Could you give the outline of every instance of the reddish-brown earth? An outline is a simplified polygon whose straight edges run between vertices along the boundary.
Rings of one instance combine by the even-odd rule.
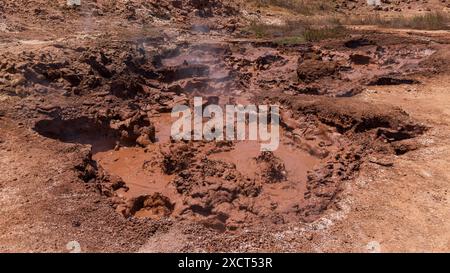
[[[421,168],[418,152],[433,153],[427,141],[430,131],[438,142],[448,133],[448,110],[440,121],[436,120],[449,105],[446,90],[428,91],[427,96],[440,103],[423,105],[421,90],[435,86],[434,77],[448,84],[448,34],[407,33],[356,29],[344,38],[284,46],[250,37],[243,38],[240,28],[248,24],[241,15],[244,6],[220,1],[96,1],[91,1],[77,9],[65,8],[62,0],[50,5],[41,1],[7,1],[0,9],[0,162],[0,251],[66,251],[67,242],[78,241],[84,251],[372,251],[365,246],[372,241],[381,242],[384,251],[449,251],[448,208],[448,176],[445,172],[447,146],[443,146],[436,174],[423,170],[419,172],[435,183],[395,184],[397,173],[407,173],[408,167],[398,170],[407,157]],[[177,142],[170,140],[171,110],[176,104],[192,105],[194,95],[219,104],[279,104],[282,128],[280,148],[274,152],[260,153],[259,143],[250,141],[220,142],[193,141]],[[424,220],[418,224],[428,230],[408,227],[397,232],[402,239],[388,237],[389,229],[401,228],[397,216],[408,217],[407,210],[392,211],[386,206],[398,196],[407,200],[409,187],[419,191],[427,191],[436,203],[424,202],[431,207],[427,214],[418,207],[417,217],[441,218],[444,223]],[[417,244],[431,231],[433,243],[420,248]],[[375,227],[364,224],[373,222],[383,231],[373,236]],[[416,94],[416,102],[404,101],[398,91],[407,99]],[[382,178],[390,182],[365,184]],[[418,238],[416,242],[402,238],[408,235]],[[25,19],[28,10],[33,10],[32,18]]]

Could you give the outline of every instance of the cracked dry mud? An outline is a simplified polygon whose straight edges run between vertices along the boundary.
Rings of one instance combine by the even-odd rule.
[[[284,46],[268,41],[242,36],[240,31],[247,23],[240,14],[244,7],[222,1],[130,1],[126,4],[94,1],[79,9],[67,9],[60,3],[33,7],[38,27],[20,17],[29,7],[18,7],[15,1],[8,1],[0,11],[8,27],[0,33],[0,146],[1,152],[0,205],[0,251],[66,251],[66,242],[77,240],[84,251],[363,251],[369,241],[380,240],[385,251],[418,251],[413,241],[399,242],[389,237],[388,229],[397,228],[396,217],[386,213],[376,225],[364,225],[373,222],[376,204],[382,208],[397,197],[386,193],[388,186],[395,192],[407,185],[387,185],[404,179],[394,175],[408,171],[396,169],[431,149],[427,141],[430,133],[438,140],[448,132],[448,112],[439,123],[435,118],[448,104],[448,94],[428,91],[427,95],[441,102],[429,118],[424,112],[434,108],[432,104],[419,110],[401,98],[411,98],[411,91],[420,101],[421,91],[434,85],[434,77],[448,84],[448,35],[388,33],[382,30],[356,30],[344,38]],[[281,140],[279,149],[274,152],[260,152],[258,141],[211,142],[203,141],[175,142],[170,137],[172,107],[180,104],[193,105],[194,96],[200,96],[209,104],[280,104]],[[442,207],[429,216],[448,220],[448,177],[444,170],[448,163],[443,160],[436,168],[437,177],[419,167],[422,176],[444,182],[430,187],[436,202],[426,205]],[[448,222],[435,234],[445,242],[427,245],[421,250],[444,251],[449,249]],[[364,178],[389,182],[360,186]],[[422,237],[420,229],[408,228],[406,233]],[[384,223],[381,236],[373,228]]]

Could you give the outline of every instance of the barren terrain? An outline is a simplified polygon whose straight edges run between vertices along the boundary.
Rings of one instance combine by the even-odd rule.
[[[422,16],[434,11],[448,12],[448,1],[389,1],[381,7],[368,7],[364,1],[333,1],[302,14],[264,1],[251,2],[194,0],[164,1],[82,1],[81,7],[67,7],[66,1],[23,1],[3,0],[0,15],[0,252],[70,252],[75,240],[84,252],[446,252],[450,249],[450,160],[450,98],[447,87],[450,83],[450,31],[444,26],[423,29],[422,21],[396,18],[399,13],[405,16]],[[173,141],[170,136],[172,107],[182,104],[191,105],[198,95],[208,104],[280,104],[281,144],[275,152],[260,152],[259,143],[250,141]],[[377,24],[344,21],[355,12],[367,18],[376,14]],[[407,23],[395,24],[379,18],[394,18]],[[333,21],[332,27],[317,26],[324,21]],[[331,11],[337,17],[326,18]]]

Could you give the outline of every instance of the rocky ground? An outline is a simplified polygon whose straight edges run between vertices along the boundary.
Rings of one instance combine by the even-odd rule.
[[[5,1],[0,13],[0,252],[68,252],[75,240],[85,252],[247,251],[308,252],[446,251],[450,249],[448,152],[449,99],[446,86],[449,82],[449,34],[445,31],[412,31],[358,27],[337,38],[318,41],[283,44],[255,37],[247,28],[254,20],[277,17],[270,8],[229,1],[84,1],[81,7],[67,7],[64,1]],[[203,141],[176,142],[170,140],[171,109],[178,104],[192,105],[194,96],[202,96],[206,104],[279,104],[281,109],[281,143],[278,151],[261,153],[258,143],[234,141],[211,142]],[[399,9],[419,12],[447,7],[446,1],[391,1],[375,12],[361,1],[333,1],[334,8],[340,15],[359,10],[394,15]]]

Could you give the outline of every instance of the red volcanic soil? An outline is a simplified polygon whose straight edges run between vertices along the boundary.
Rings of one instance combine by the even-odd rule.
[[[447,33],[374,29],[356,29],[342,37],[315,42],[284,45],[252,37],[246,33],[248,6],[224,1],[183,1],[84,1],[80,8],[67,8],[63,1],[5,1],[0,12],[0,252],[52,251],[67,252],[67,242],[78,241],[82,251],[95,252],[236,251],[318,252],[325,251],[377,251],[373,246],[381,246],[381,251],[449,251],[448,201],[449,99],[444,87],[449,83],[448,68],[449,37]],[[172,108],[179,104],[193,105],[194,96],[221,105],[253,104],[262,105],[275,104],[280,106],[281,132],[279,148],[273,152],[261,152],[258,141],[175,141],[170,138]],[[338,1],[337,10],[353,10]],[[358,3],[354,9],[365,9]]]

